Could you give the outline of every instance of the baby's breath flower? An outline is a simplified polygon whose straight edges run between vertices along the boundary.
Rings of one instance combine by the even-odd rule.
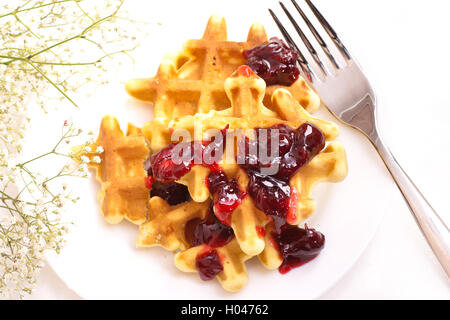
[[[99,164],[100,162],[101,164],[101,158],[98,156],[94,156],[92,161],[95,163]]]
[[[88,164],[89,162],[90,164],[90,159],[86,156],[81,156],[81,159],[82,163]]]
[[[63,177],[78,176],[84,177],[88,175],[89,157],[82,157],[80,165],[76,165],[69,150],[72,143],[84,133],[76,127],[70,117],[62,123],[62,134],[60,139],[50,151],[25,161],[20,159],[23,154],[23,139],[27,133],[31,120],[27,107],[29,100],[36,101],[45,113],[56,110],[59,101],[63,100],[77,106],[76,101],[72,96],[82,88],[96,86],[105,82],[104,72],[108,69],[108,63],[118,65],[112,58],[118,55],[127,56],[128,52],[136,46],[136,38],[126,42],[129,33],[136,34],[134,24],[121,13],[119,20],[117,14],[125,0],[1,0],[0,9],[0,297],[17,298],[31,292],[36,282],[36,274],[44,264],[44,253],[48,250],[59,252],[64,244],[64,237],[69,228],[61,218],[67,202],[76,202],[80,197],[71,195],[68,185],[59,180]],[[68,158],[69,162],[58,167],[49,166],[49,170],[41,175],[29,164],[45,160],[49,157]],[[89,132],[84,139],[86,148],[92,141],[94,132]],[[95,154],[91,162],[99,163],[101,159]],[[101,154],[104,150],[99,146],[94,153]]]

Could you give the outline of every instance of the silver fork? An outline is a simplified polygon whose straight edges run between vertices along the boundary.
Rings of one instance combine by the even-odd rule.
[[[281,7],[313,59],[309,62],[303,54],[279,19],[270,8],[269,11],[284,37],[299,53],[299,63],[306,78],[319,95],[331,113],[341,121],[359,130],[366,135],[378,152],[401,192],[410,210],[413,214],[421,230],[446,273],[450,278],[450,230],[403,170],[382,140],[379,135],[376,122],[376,97],[368,80],[339,38],[337,34],[310,0],[305,1],[328,35],[345,61],[345,65],[339,65],[323,39],[295,0],[290,0],[297,12],[302,18],[332,66],[335,72],[331,74],[324,65],[312,44],[285,5],[280,1]],[[320,79],[311,68],[313,64],[320,70],[321,76]]]

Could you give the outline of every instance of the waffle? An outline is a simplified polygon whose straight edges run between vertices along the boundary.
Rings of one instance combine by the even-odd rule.
[[[149,193],[145,185],[146,172],[143,163],[147,159],[149,150],[143,136],[152,122],[145,124],[142,130],[130,125],[126,137],[120,130],[117,120],[108,116],[103,119],[99,136],[96,143],[90,146],[92,150],[101,145],[105,151],[102,155],[102,163],[93,165],[97,167],[97,178],[103,183],[100,198],[106,219],[115,224],[124,217],[140,225],[136,243],[138,247],[147,247],[160,246],[175,253],[175,265],[183,272],[197,272],[196,260],[199,254],[211,248],[205,244],[191,248],[185,237],[185,224],[193,218],[204,219],[211,203],[211,196],[205,182],[210,172],[208,168],[201,166],[195,166],[177,182],[187,185],[193,201],[171,207],[163,198],[155,197],[149,198]],[[263,105],[266,86],[264,81],[256,75],[247,67],[241,67],[224,82],[225,91],[230,101],[230,107],[223,110],[212,110],[208,112],[182,116],[167,122],[165,129],[169,132],[182,129],[194,132],[194,127],[201,125],[200,139],[204,138],[208,129],[222,129],[228,125],[229,130],[268,127],[283,123],[295,128],[306,122],[316,125],[323,133],[327,141],[335,139],[339,132],[335,124],[312,117],[292,96],[288,90],[280,88],[271,95],[272,110]],[[233,212],[230,225],[234,232],[235,237],[223,247],[215,248],[220,258],[223,268],[216,277],[225,290],[233,292],[242,289],[249,280],[244,262],[256,255],[266,268],[273,269],[281,266],[282,260],[270,237],[274,225],[266,214],[257,208],[250,196],[246,196]],[[342,180],[346,176],[347,168],[345,150],[339,142],[333,141],[292,177],[290,183],[297,191],[298,201],[295,218],[291,223],[296,225],[311,215],[315,208],[315,203],[311,196],[311,191],[316,183],[325,181],[334,182]],[[223,159],[219,164],[229,179],[236,179],[241,190],[246,190],[249,180],[247,173],[241,169],[234,159]],[[124,169],[140,186],[140,192],[123,183]],[[112,193],[108,190],[125,190],[136,198],[116,196],[121,192]],[[104,204],[112,201],[120,204],[115,206]],[[261,235],[260,229],[265,229],[265,235]],[[169,141],[161,140],[164,145],[168,145]],[[118,207],[122,210],[111,210]],[[137,182],[138,173],[141,176]],[[149,213],[146,221],[147,209]]]
[[[249,196],[246,196],[238,207],[233,212],[230,226],[231,225],[242,251],[251,256],[259,254],[264,248],[264,240],[258,234],[257,230],[264,227],[269,221],[268,217],[260,210],[254,206],[253,202]],[[211,198],[209,190],[204,183],[205,182],[211,170],[201,166],[194,166],[189,173],[176,182],[187,185],[193,201],[201,200],[206,195],[207,200]],[[246,190],[249,179],[247,175],[232,159],[229,163],[220,162],[220,165],[229,179],[233,178],[237,180],[241,190]],[[193,177],[198,183],[193,183],[191,180]],[[199,194],[203,196],[200,198],[194,198]]]
[[[314,124],[322,130],[326,139],[330,140],[336,138],[339,130],[335,124],[313,117],[299,105],[287,90],[283,89],[276,90],[272,96],[273,106],[279,113],[268,109],[263,104],[265,82],[253,73],[249,74],[245,73],[245,68],[239,68],[232,76],[225,81],[225,90],[231,102],[231,108],[220,111],[211,111],[206,114],[198,114],[194,116],[187,116],[171,121],[169,128],[173,130],[185,129],[193,133],[194,125],[201,126],[203,132],[213,128],[220,129],[229,124],[229,129],[269,127],[281,123],[285,123],[295,128],[307,121]],[[292,224],[298,224],[312,214],[315,208],[315,202],[310,197],[312,187],[317,183],[323,181],[341,181],[347,174],[347,165],[345,152],[340,142],[332,142],[309,163],[299,170],[291,179],[290,184],[295,187],[298,192],[298,203]],[[264,213],[257,209],[249,197],[245,197],[240,206],[233,211],[231,224],[242,251],[249,255],[255,255],[261,253],[264,248],[264,240],[258,236],[257,229],[266,225],[268,221]],[[178,182],[187,185],[193,201],[203,201],[210,196],[208,188],[204,182],[210,171],[206,168],[199,166],[195,166],[190,173],[181,178]],[[225,164],[223,160],[220,164],[229,179],[236,178],[242,190],[247,190],[248,176],[231,158]]]
[[[224,90],[224,81],[241,65],[246,63],[242,54],[243,50],[249,49],[268,41],[264,27],[260,24],[252,24],[246,42],[237,42],[227,41],[226,23],[223,17],[211,16],[203,36],[201,40],[189,40],[185,43],[182,51],[172,57],[164,59],[159,68],[155,77],[146,79],[136,79],[129,81],[126,85],[127,92],[135,98],[153,103],[155,120],[147,128],[147,134],[153,151],[158,151],[166,145],[170,132],[166,131],[168,121],[182,116],[208,112],[212,110],[222,110],[230,107],[230,102]],[[320,106],[320,99],[314,91],[309,88],[304,79],[300,78],[294,83],[288,87],[274,85],[267,88],[264,98],[264,104],[270,109],[272,108],[271,95],[279,88],[284,88],[290,91],[294,98],[309,112],[313,112]]]
[[[240,290],[248,283],[248,277],[247,270],[244,262],[253,257],[245,254],[241,249],[237,241],[234,239],[223,247],[216,249],[224,269],[218,273],[216,277],[224,289],[231,292],[235,292]],[[177,253],[175,256],[175,264],[178,269],[184,272],[197,272],[196,261],[196,257],[203,251],[208,249],[207,245],[201,245]]]
[[[95,143],[89,146],[90,150],[94,151],[100,146],[105,150],[100,154],[101,160],[100,164],[92,161],[88,164],[96,170],[96,175],[97,179],[101,184],[101,189],[98,195],[104,217],[108,222],[113,224],[121,222],[124,218],[136,224],[141,224],[147,219],[147,205],[149,198],[149,191],[146,187],[145,182],[147,175],[143,165],[149,154],[149,148],[145,138],[142,135],[141,130],[129,123],[126,137],[121,130],[117,119],[111,116],[105,116],[102,120],[98,138]],[[91,153],[88,152],[84,154],[93,160],[94,155],[97,156],[97,153]]]
[[[228,125],[232,129],[251,128],[258,127],[268,127],[277,124],[284,123],[289,125],[295,127],[307,121],[319,127],[327,140],[333,140],[338,136],[339,132],[338,127],[334,123],[318,119],[311,116],[292,96],[286,89],[280,88],[273,93],[271,98],[272,104],[272,111],[263,104],[264,94],[266,87],[264,80],[258,78],[257,91],[263,95],[256,100],[252,101],[251,93],[247,92],[248,96],[245,100],[250,100],[254,104],[251,111],[248,106],[243,106],[244,110],[238,110],[239,106],[231,106],[224,110],[219,111],[213,110],[208,113],[199,113],[176,118],[170,121],[165,117],[163,122],[157,119],[147,123],[142,128],[142,132],[151,143],[152,151],[158,151],[172,142],[171,140],[173,132],[178,129],[187,129],[193,137],[195,125],[200,125],[205,132],[209,129],[223,128]],[[232,85],[225,83],[225,90],[232,104],[233,101],[230,90]],[[231,77],[225,81],[232,81]]]
[[[204,219],[210,205],[211,199],[201,203],[194,202],[194,201],[173,206],[168,205],[166,201],[158,197],[152,197],[149,202],[149,220],[140,225],[136,243],[138,247],[147,247],[160,246],[170,251],[178,251],[175,257],[175,264],[181,271],[190,272],[197,272],[196,263],[196,259],[197,255],[208,247],[206,244],[191,248],[185,237],[185,226],[188,221],[195,218]],[[224,270],[217,275],[217,278],[225,290],[233,292],[241,289],[247,283],[248,277],[246,268],[244,262],[252,257],[243,252],[235,239],[224,246],[216,249],[221,259]],[[262,243],[264,246],[264,239]]]
[[[166,201],[159,197],[152,197],[149,202],[149,220],[140,226],[136,243],[138,247],[147,247],[160,246],[170,251],[183,250],[190,247],[185,238],[185,224],[190,220],[196,218],[204,219],[207,211],[210,205],[210,200],[200,203],[194,201],[180,204],[176,206],[170,206]]]
[[[105,219],[111,223],[118,223],[124,218],[140,225],[136,242],[137,247],[150,247],[159,246],[176,253],[174,260],[177,268],[185,272],[197,272],[198,256],[213,249],[207,243],[192,247],[186,238],[186,224],[193,219],[205,219],[212,205],[212,196],[205,182],[211,172],[209,168],[199,165],[193,166],[190,171],[176,182],[186,185],[193,201],[171,206],[160,197],[150,197],[146,184],[147,173],[143,165],[150,153],[159,151],[171,143],[172,134],[184,130],[196,141],[208,139],[207,133],[209,129],[227,130],[266,128],[281,124],[296,128],[306,122],[313,124],[321,130],[327,143],[325,148],[292,176],[289,182],[295,196],[290,202],[297,204],[290,208],[288,224],[298,225],[315,211],[315,201],[310,197],[314,186],[320,182],[338,182],[345,178],[347,171],[346,155],[342,144],[334,140],[339,134],[338,127],[334,123],[318,119],[310,115],[320,106],[320,99],[301,77],[289,87],[269,86],[246,66],[242,52],[267,41],[266,31],[260,24],[252,25],[246,42],[228,42],[225,21],[222,17],[211,16],[202,39],[186,41],[182,51],[163,60],[154,78],[130,80],[125,86],[128,93],[138,99],[150,102],[154,105],[154,119],[144,125],[142,130],[129,124],[126,137],[122,132],[116,119],[109,116],[103,118],[97,142],[89,146],[93,150],[102,145],[101,163],[90,162],[97,170],[97,179],[103,184],[99,197]],[[274,227],[273,220],[256,206],[251,196],[246,194],[232,213],[230,224],[235,237],[222,247],[215,248],[223,268],[216,277],[225,290],[234,292],[242,289],[249,282],[245,262],[256,255],[267,269],[279,268],[283,261],[271,238]],[[235,179],[241,190],[247,191],[250,177],[233,159],[223,158],[219,165],[229,179]],[[84,154],[93,160],[93,154]]]
[[[310,216],[315,211],[316,205],[315,201],[310,197],[314,186],[318,183],[323,182],[340,182],[346,177],[348,170],[345,150],[342,144],[337,141],[333,141],[306,165],[298,170],[298,172],[291,178],[290,185],[295,187],[298,192],[298,205],[295,216],[295,219],[289,223],[298,225]]]

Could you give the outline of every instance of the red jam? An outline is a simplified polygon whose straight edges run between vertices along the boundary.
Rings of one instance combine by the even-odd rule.
[[[257,172],[249,172],[249,176],[250,178],[248,186],[248,192],[254,201],[257,208],[270,216],[286,217],[286,213],[289,208],[290,187],[287,182],[269,176],[265,176]]]
[[[285,273],[294,268],[300,266],[316,257],[324,246],[324,236],[313,229],[302,229],[288,223],[295,222],[298,197],[297,190],[289,185],[289,181],[296,171],[307,163],[324,148],[325,142],[322,132],[316,127],[309,123],[305,123],[295,130],[285,125],[278,125],[268,129],[268,140],[265,152],[270,155],[270,132],[274,129],[279,129],[279,155],[271,160],[279,165],[279,170],[273,175],[265,175],[261,173],[261,169],[267,166],[256,157],[248,152],[252,143],[257,145],[258,155],[260,155],[259,134],[257,129],[256,139],[252,141],[247,138],[245,142],[244,162],[241,166],[247,173],[249,177],[248,193],[254,201],[256,206],[267,215],[273,218],[275,226],[275,231],[271,233],[271,241],[278,250],[283,261],[279,269],[280,273]]]
[[[266,230],[265,227],[261,227],[257,226],[256,229],[256,231],[258,235],[260,238],[264,238],[266,234]]]
[[[191,157],[185,161],[179,163],[175,163],[173,159],[173,149],[177,146],[185,146],[187,151],[193,150],[194,144],[193,142],[191,143],[171,144],[157,153],[152,155],[150,159],[151,168],[153,176],[156,181],[165,182],[171,182],[179,179],[189,172],[194,164],[193,156],[194,152],[191,152]],[[184,154],[180,154],[179,157],[182,158]]]
[[[297,61],[299,57],[297,52],[292,48],[287,45],[280,39],[274,37],[267,43],[242,52],[246,61],[246,65],[250,66],[256,74],[265,80],[267,85],[279,85],[290,86],[297,80],[300,74],[300,71],[297,65]]]
[[[246,65],[242,65],[238,67],[237,72],[240,75],[246,77],[256,77],[255,73],[253,71],[249,66]]]
[[[214,199],[214,211],[218,219],[226,225],[230,225],[231,221],[231,213],[242,201],[246,194],[246,192],[241,191],[237,182],[235,179],[229,180],[224,173],[219,167],[217,163],[207,164],[203,161],[207,154],[213,156],[217,150],[223,149],[225,145],[225,137],[228,126],[221,131],[224,138],[221,142],[205,142],[199,143],[195,142],[172,144],[153,155],[150,160],[150,168],[149,175],[152,175],[156,181],[163,182],[168,186],[159,191],[157,195],[162,194],[168,197],[172,197],[176,198],[173,202],[180,203],[188,200],[187,191],[188,190],[172,182],[179,179],[190,171],[195,163],[195,148],[198,148],[202,160],[201,165],[209,168],[211,171],[207,179],[207,184],[211,194]],[[173,160],[175,146],[179,146],[179,150],[188,152],[189,157],[183,157],[184,154],[177,155],[184,160],[180,163]],[[179,195],[171,194],[176,191],[180,191]]]
[[[286,218],[287,223],[292,224],[296,223],[297,217],[297,213],[298,207],[299,197],[297,189],[293,186],[291,186],[290,202],[289,207]]]
[[[216,152],[224,150],[226,133],[229,127],[228,125],[221,131],[222,137],[221,141],[212,141],[172,143],[157,153],[152,155],[150,159],[149,170],[149,175],[152,175],[156,181],[165,182],[170,182],[178,180],[190,171],[195,163],[209,168],[214,171],[219,169],[217,162],[208,163],[204,160],[215,156]],[[177,157],[179,161],[175,161],[173,158],[177,150],[178,152]]]
[[[151,176],[147,176],[145,179],[145,184],[147,189],[151,190],[153,186],[154,180],[155,179]]]
[[[271,159],[271,163],[277,163],[280,169],[272,176],[260,174],[261,169],[267,166],[258,159],[248,153],[251,148],[247,148],[249,144],[254,143],[258,144],[258,154],[260,154],[258,141],[259,134],[255,135],[257,139],[252,141],[247,139],[242,167],[246,171],[249,176],[250,180],[248,187],[248,192],[255,202],[256,206],[270,216],[286,217],[290,207],[291,189],[289,182],[290,178],[295,174],[297,170],[303,166],[323,149],[325,142],[322,132],[316,127],[309,123],[305,123],[295,130],[285,125],[278,125],[268,129],[267,138],[268,136],[267,149],[270,155],[270,144],[271,130],[275,129],[279,130],[279,152],[277,157]]]
[[[150,197],[158,196],[167,201],[172,206],[185,202],[192,200],[188,191],[187,187],[181,184],[174,182],[169,182],[165,183],[157,181],[156,180],[153,175],[153,169],[152,171],[150,160],[149,160],[144,163],[144,165],[148,175],[145,179],[146,186],[150,191]]]
[[[220,170],[210,172],[207,180],[207,184],[210,192],[214,200],[214,212],[217,218],[223,223],[229,226],[231,223],[231,214],[239,205],[247,194],[241,191],[237,182],[236,179],[229,180],[224,172]]]
[[[217,274],[223,270],[223,266],[217,252],[214,248],[213,250],[207,250],[204,252],[199,254],[196,258],[196,266],[200,276],[202,280],[206,281],[214,279]]]
[[[234,234],[233,229],[226,225],[220,222],[216,217],[211,207],[210,207],[204,220],[197,218],[193,219],[187,222],[185,228],[185,236],[186,240],[192,247],[197,246],[202,244],[206,244],[213,248],[225,246],[227,244],[234,238]]]
[[[170,205],[174,206],[184,202],[187,202],[192,200],[189,193],[188,188],[184,185],[174,182],[163,183],[161,182],[155,181],[152,186],[150,194],[151,197],[157,196],[167,201]]]
[[[243,145],[245,151],[242,159],[237,160],[241,167],[249,176],[248,191],[241,191],[235,178],[230,180],[217,164],[210,165],[200,164],[210,168],[211,172],[207,179],[207,185],[214,199],[214,210],[210,209],[205,219],[193,219],[186,224],[185,231],[186,239],[191,246],[206,244],[211,248],[224,246],[234,238],[233,230],[229,227],[231,220],[231,213],[241,202],[248,192],[257,207],[273,219],[275,228],[270,235],[270,241],[278,250],[283,261],[278,271],[284,273],[309,261],[316,257],[324,246],[325,237],[319,232],[308,228],[303,229],[289,224],[295,222],[296,216],[295,207],[298,195],[296,190],[289,185],[290,178],[303,166],[322,150],[325,144],[324,136],[318,128],[309,123],[304,123],[295,130],[283,124],[274,126],[268,129],[268,141],[265,146],[259,144],[260,130],[256,130],[256,140],[245,139]],[[172,150],[176,145],[172,144],[151,157],[151,167],[148,174],[154,177],[153,188],[160,194],[167,194],[165,198],[170,199],[172,193],[183,193],[170,188],[182,188],[177,183],[173,182],[189,172],[194,164],[194,156],[179,164],[175,163],[172,158]],[[214,278],[223,268],[215,249],[199,254],[196,262],[201,278],[207,280]],[[277,129],[279,133],[279,154],[265,163],[258,157],[261,148],[266,147],[265,153],[270,154],[271,142],[271,131]],[[264,175],[261,169],[265,168],[274,163],[278,164],[279,170],[272,175]],[[216,143],[203,143],[199,144],[203,153],[211,147],[218,147]],[[180,195],[173,199],[173,203],[179,203],[187,198]],[[251,144],[256,147],[257,155],[251,155],[249,151]],[[260,237],[265,237],[265,229],[258,231]],[[193,148],[194,141],[185,145]]]
[[[279,268],[279,272],[283,274],[310,261],[316,257],[324,247],[325,239],[324,235],[314,229],[310,229],[305,224],[305,229],[300,228],[289,224],[286,224],[281,227],[281,230],[271,235],[277,244],[279,252],[283,259],[283,262]]]

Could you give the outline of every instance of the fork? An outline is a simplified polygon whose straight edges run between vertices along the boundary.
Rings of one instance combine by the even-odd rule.
[[[298,62],[309,84],[315,89],[330,112],[339,120],[365,134],[378,152],[402,194],[419,227],[446,273],[450,278],[450,231],[446,225],[398,163],[379,135],[376,120],[376,111],[377,101],[371,85],[359,66],[339,38],[337,34],[315,6],[310,0],[304,0],[312,12],[333,42],[344,61],[344,65],[339,65],[324,40],[296,1],[291,0],[295,10],[301,17],[329,61],[334,70],[333,74],[326,68],[314,47],[299,25],[294,16],[281,1],[280,6],[313,59],[307,60],[286,29],[273,11],[269,9],[271,15],[286,40],[299,54]],[[319,70],[320,76],[310,67],[314,65]]]

